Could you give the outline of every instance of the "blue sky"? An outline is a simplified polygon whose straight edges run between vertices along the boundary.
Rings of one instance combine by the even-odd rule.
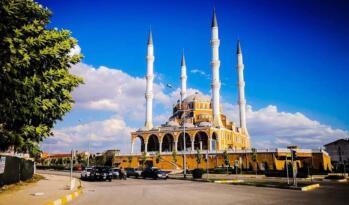
[[[311,119],[338,129],[349,130],[349,97],[348,93],[349,83],[349,21],[349,3],[345,1],[323,0],[290,0],[280,1],[274,0],[264,1],[260,0],[238,1],[186,1],[182,0],[172,1],[143,1],[139,0],[119,1],[106,0],[88,1],[77,0],[69,2],[54,0],[46,1],[40,0],[39,2],[54,12],[50,26],[69,29],[78,40],[81,51],[84,55],[83,63],[97,68],[101,66],[119,69],[131,76],[144,77],[146,66],[145,58],[147,33],[151,24],[153,32],[155,51],[155,69],[157,83],[179,85],[180,60],[181,50],[185,49],[188,73],[188,86],[209,94],[211,69],[210,64],[211,52],[209,43],[212,8],[216,7],[221,42],[220,51],[221,66],[220,71],[222,84],[221,93],[223,101],[235,104],[237,98],[235,58],[236,40],[240,38],[244,57],[247,102],[256,110],[265,108],[269,105],[276,105],[279,111],[291,113],[301,113]],[[85,109],[75,109],[56,127],[61,128],[108,118],[118,113],[110,111],[92,111]],[[142,125],[124,119],[134,127]],[[173,90],[163,89],[164,94],[170,94]],[[203,75],[191,71],[200,70]]]

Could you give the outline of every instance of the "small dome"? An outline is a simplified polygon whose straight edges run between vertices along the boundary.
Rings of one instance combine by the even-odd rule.
[[[174,121],[170,120],[172,121],[167,122],[166,125],[168,126],[175,127],[179,127],[179,126],[178,122]]]
[[[184,126],[188,128],[191,128],[195,126],[191,123],[186,123],[188,122],[184,123]]]
[[[189,96],[184,99],[183,102],[187,103],[195,101],[206,102],[210,102],[211,100],[212,99],[208,96],[201,94],[197,92],[196,93]]]
[[[136,131],[145,131],[149,130],[145,127],[141,127],[143,128],[140,128]]]
[[[211,123],[207,122],[201,122],[197,125],[200,127],[210,127],[211,125]]]

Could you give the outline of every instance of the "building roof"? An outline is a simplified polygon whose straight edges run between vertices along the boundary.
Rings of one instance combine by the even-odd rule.
[[[60,158],[71,157],[71,153],[59,153],[55,154],[48,154],[48,158]]]
[[[349,144],[349,138],[345,139],[339,139],[330,143],[324,145],[324,146],[328,146],[334,144]]]
[[[187,103],[195,101],[206,102],[210,102],[211,100],[212,99],[208,96],[201,94],[197,92],[194,94],[190,95],[183,100],[183,102]]]

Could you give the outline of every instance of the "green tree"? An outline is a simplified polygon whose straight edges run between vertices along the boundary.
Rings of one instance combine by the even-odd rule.
[[[131,167],[132,159],[133,157],[132,156],[128,156],[128,159],[129,167]]]
[[[51,14],[50,10],[31,0],[1,0],[0,7],[0,17],[1,21],[0,26],[0,150],[5,150],[13,146],[16,152],[27,152],[34,154],[38,152],[38,143],[44,139],[53,135],[51,130],[57,121],[62,119],[65,114],[70,111],[74,102],[71,93],[73,89],[82,83],[82,79],[69,73],[71,65],[78,63],[83,55],[72,55],[70,51],[77,43],[68,30],[50,28],[48,25],[50,21]]]
[[[227,175],[228,173],[228,169],[230,165],[230,160],[229,162],[228,154],[226,150],[225,149],[223,153],[224,163],[227,168]]]
[[[172,153],[173,162],[176,164],[177,162],[177,153],[174,149]]]
[[[145,165],[147,157],[147,153],[145,152],[143,152],[141,158],[142,165],[142,169],[146,168],[145,167]]]
[[[161,158],[160,152],[156,152],[156,163],[158,164],[160,162]]]
[[[197,149],[197,151],[195,155],[196,160],[197,164],[197,168],[198,168],[200,163],[201,163],[202,157],[199,149]]]

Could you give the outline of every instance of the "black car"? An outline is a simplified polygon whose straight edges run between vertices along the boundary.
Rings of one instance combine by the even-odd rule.
[[[126,173],[127,177],[133,177],[137,178],[141,176],[142,171],[134,168],[126,168],[125,171],[126,169]]]
[[[109,180],[107,181],[112,181],[113,176],[112,173],[112,169],[110,167],[98,166],[96,167],[94,167],[91,172],[91,177],[93,180],[102,181]]]
[[[145,168],[141,174],[142,177],[144,178],[148,178],[159,179],[157,178],[163,179],[167,179],[168,177],[168,173],[157,168],[146,168],[146,170]]]

